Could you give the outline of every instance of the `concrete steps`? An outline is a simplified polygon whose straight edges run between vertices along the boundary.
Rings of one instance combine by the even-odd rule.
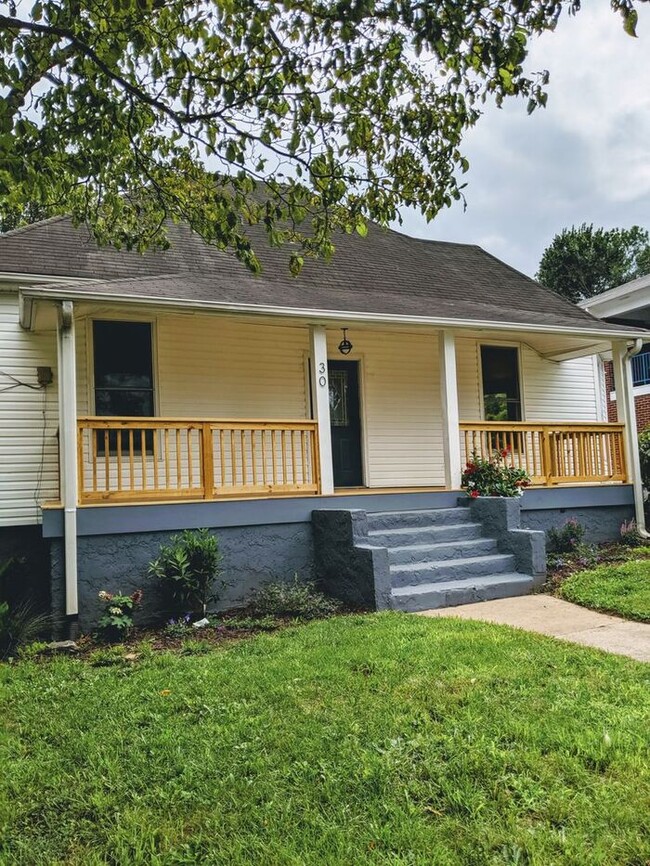
[[[525,594],[533,588],[533,576],[517,573],[514,555],[499,552],[496,538],[482,537],[482,525],[473,521],[470,509],[465,507],[439,509],[372,513],[367,514],[367,546],[386,548],[388,554],[392,607],[403,611],[419,611]]]

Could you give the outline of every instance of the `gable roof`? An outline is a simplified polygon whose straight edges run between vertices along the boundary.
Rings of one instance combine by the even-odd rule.
[[[335,238],[336,252],[331,262],[307,259],[300,275],[294,278],[288,271],[288,248],[269,248],[263,229],[255,226],[249,231],[263,266],[262,275],[252,275],[233,255],[210,246],[183,224],[168,226],[170,248],[140,254],[97,245],[87,227],[74,227],[69,217],[57,217],[0,235],[0,270],[5,273],[47,275],[97,281],[44,289],[55,295],[96,296],[153,302],[162,301],[205,306],[217,305],[360,314],[466,322],[528,325],[575,331],[622,331],[622,326],[608,325],[474,245],[423,240],[371,225],[367,237],[340,234]]]

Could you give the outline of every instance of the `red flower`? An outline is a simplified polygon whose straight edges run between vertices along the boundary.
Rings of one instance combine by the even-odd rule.
[[[479,492],[476,490],[472,490],[470,493],[470,497],[472,498],[476,498],[479,496]]]
[[[132,593],[131,598],[133,604],[138,605],[141,601],[143,596],[143,592],[140,588]]]
[[[510,447],[508,447],[500,451],[502,458],[506,458],[511,450]]]
[[[476,470],[476,465],[473,463],[467,463],[466,466],[465,470],[466,474],[473,474]]]

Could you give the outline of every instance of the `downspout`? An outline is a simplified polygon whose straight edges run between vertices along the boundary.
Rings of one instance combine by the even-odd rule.
[[[61,496],[64,514],[65,612],[69,630],[74,630],[78,612],[77,543],[77,422],[76,397],[76,371],[74,313],[72,301],[65,300],[60,303],[58,314],[59,408],[61,483]]]
[[[628,347],[623,357],[623,372],[624,384],[622,397],[625,401],[625,417],[627,421],[627,447],[632,475],[635,511],[635,519],[638,532],[644,538],[650,538],[650,533],[646,530],[643,484],[641,474],[636,425],[636,415],[630,359],[641,352],[644,342],[642,338],[636,338],[633,346]]]

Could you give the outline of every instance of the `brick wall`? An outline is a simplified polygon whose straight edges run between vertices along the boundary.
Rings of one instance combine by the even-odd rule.
[[[615,390],[614,386],[613,365],[610,360],[604,363],[608,421],[617,422],[617,417],[616,402],[609,399],[610,393]],[[639,432],[650,425],[650,394],[635,397],[635,406],[637,422],[637,429]]]

